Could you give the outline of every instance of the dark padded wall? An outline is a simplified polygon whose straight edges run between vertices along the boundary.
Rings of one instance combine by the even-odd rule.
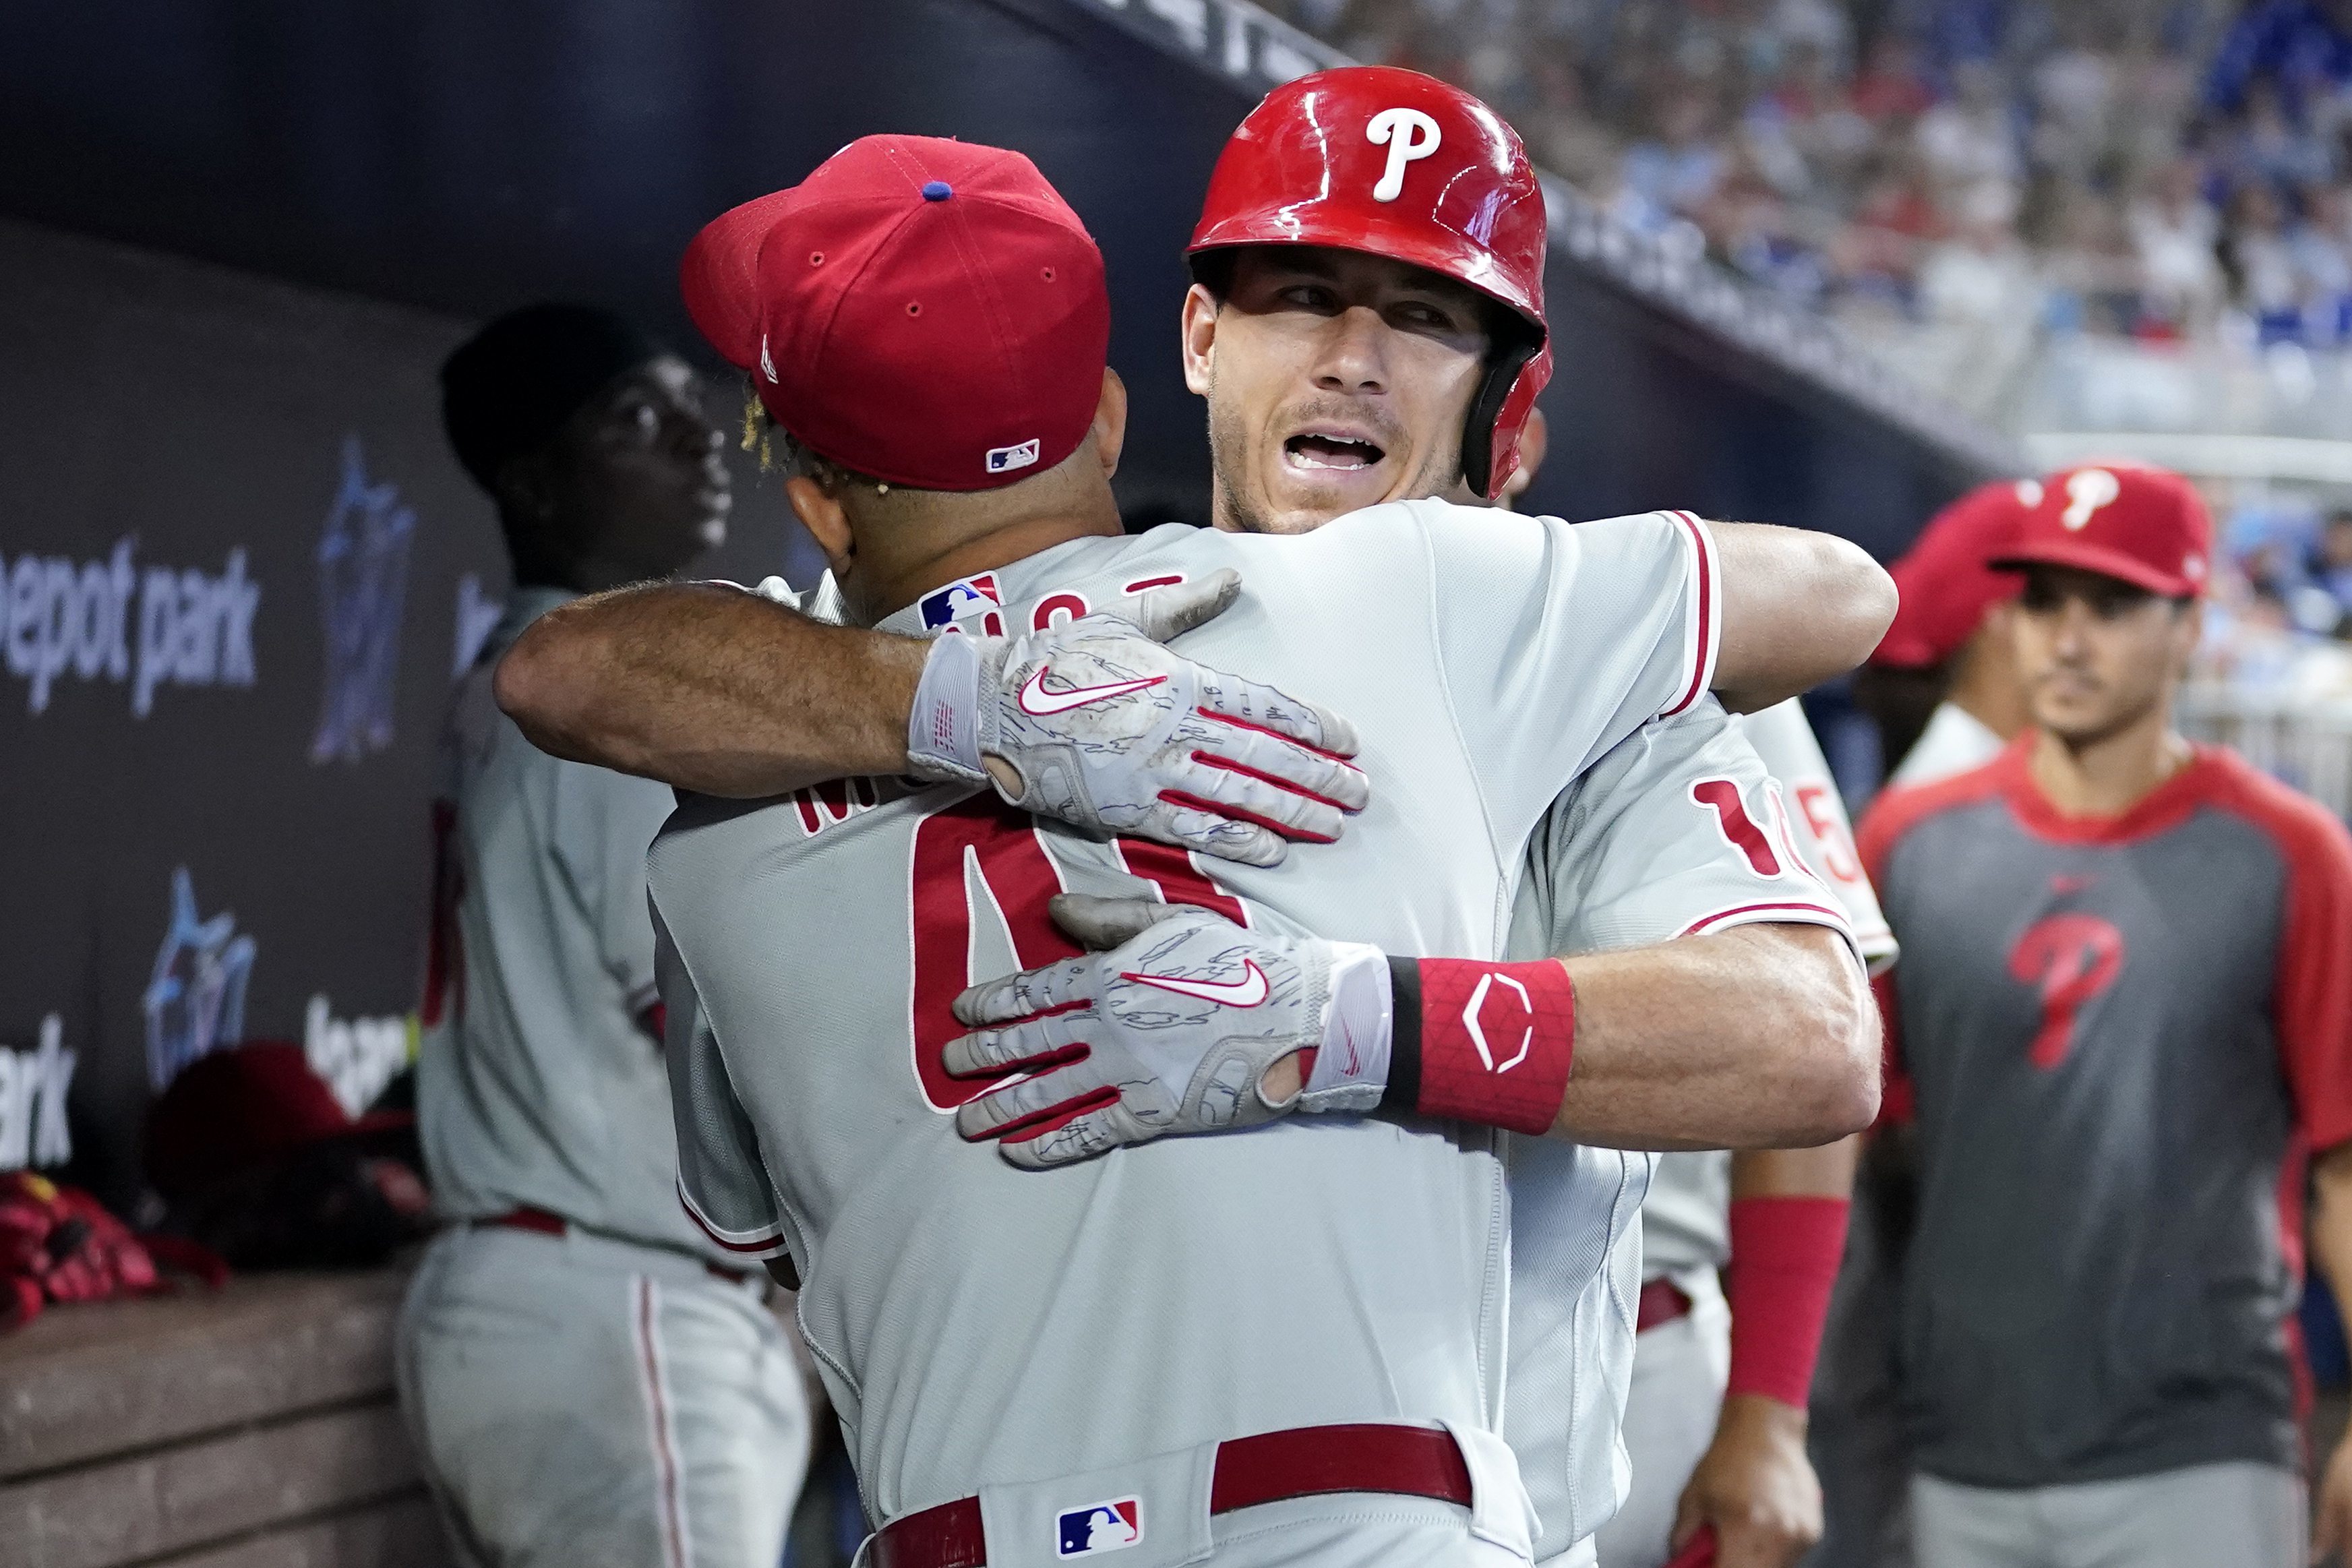
[[[360,1094],[414,1003],[425,886],[432,741],[448,683],[465,573],[496,596],[503,573],[488,510],[440,448],[431,373],[467,321],[535,298],[580,297],[618,305],[683,342],[674,260],[698,224],[729,205],[794,180],[851,137],[878,129],[966,136],[1028,151],[1084,216],[1107,252],[1115,297],[1114,359],[1134,393],[1124,498],[1203,516],[1208,463],[1199,408],[1176,374],[1181,248],[1223,138],[1272,80],[1317,63],[1313,46],[1223,0],[528,1],[490,6],[449,0],[128,0],[118,5],[0,8],[0,562],[31,561],[26,615],[87,610],[87,679],[68,663],[32,711],[46,630],[26,631],[0,690],[0,1047],[29,1049],[51,1014],[80,1063],[73,1086],[81,1172],[120,1201],[149,1083],[149,1015],[172,1051],[191,1048],[190,1001],[232,1003],[242,973],[246,1034],[320,1038]],[[1675,281],[1607,235],[1557,226],[1549,281],[1559,371],[1546,401],[1555,439],[1535,501],[1569,516],[1673,506],[1834,529],[1889,555],[1935,505],[2002,460],[1977,437],[1859,394],[1817,332]],[[751,576],[779,563],[786,546],[772,488],[739,494],[736,540],[711,570]],[[191,612],[151,628],[175,671],[134,715],[146,570],[169,566]],[[0,1165],[21,1087],[57,1074],[0,1061]],[[106,615],[126,597],[124,673],[112,675]],[[313,761],[330,680],[347,703]],[[110,553],[128,538],[132,592],[117,596]],[[173,948],[174,872],[184,866],[192,900]],[[222,660],[249,631],[251,684]]]
[[[446,454],[437,423],[436,366],[467,329],[446,316],[298,288],[186,261],[0,222],[0,1047],[33,1048],[45,1016],[58,1016],[62,1047],[75,1053],[73,1137],[82,1173],[120,1199],[149,1081],[241,1019],[248,1037],[305,1038],[357,1095],[385,1065],[364,1059],[380,1038],[404,1046],[422,956],[436,733],[455,672],[461,607],[502,595],[506,568],[490,506]],[[703,569],[737,577],[770,569],[791,553],[772,491],[742,494],[744,521]],[[335,1026],[375,1020],[357,1032],[316,1026],[314,996]],[[175,909],[181,871],[193,902]]]

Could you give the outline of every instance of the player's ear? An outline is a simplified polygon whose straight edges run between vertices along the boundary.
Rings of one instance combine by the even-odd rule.
[[[1189,289],[1182,306],[1181,319],[1181,342],[1184,378],[1188,389],[1197,395],[1208,395],[1214,338],[1218,322],[1219,304],[1214,295],[1205,286],[1196,283]]]
[[[1091,430],[1101,461],[1106,479],[1115,476],[1122,455],[1128,413],[1128,396],[1122,380],[1108,364],[1104,369],[1102,384]]]
[[[827,557],[828,564],[836,578],[845,577],[856,556],[856,539],[845,509],[816,479],[803,475],[793,475],[784,481],[785,495],[791,509]]]

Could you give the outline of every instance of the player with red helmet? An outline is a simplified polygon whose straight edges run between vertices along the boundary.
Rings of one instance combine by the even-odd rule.
[[[1189,253],[1194,279],[1181,316],[1188,384],[1208,400],[1218,526],[1249,531],[1305,532],[1354,509],[1403,497],[1502,498],[1520,468],[1522,435],[1552,365],[1542,295],[1547,219],[1540,187],[1515,133],[1484,103],[1451,86],[1403,69],[1352,68],[1313,74],[1270,93],[1234,133],[1216,167]],[[1652,1566],[1712,1528],[1727,1568],[1782,1568],[1821,1534],[1818,1487],[1806,1454],[1806,1387],[1840,1251],[1853,1155],[1843,1146],[1811,1151],[1750,1150],[1736,1158],[1677,1156],[1643,1214],[1650,1244],[1626,1430],[1636,1461],[1625,1510],[1601,1540],[1604,1559],[1619,1568]],[[1573,1393],[1626,1347],[1551,1327],[1574,1306],[1539,1238],[1523,1237],[1517,1277],[1510,1435],[1545,1520],[1538,1557],[1568,1552],[1615,1507],[1621,1490],[1606,1469],[1580,1476],[1584,1458],[1617,1446],[1616,1409],[1580,1406]],[[1796,819],[1811,868],[1844,902],[1874,962],[1892,953],[1832,788],[1813,788]],[[1750,738],[1788,786],[1827,782],[1828,769],[1799,710],[1758,714]],[[1532,1213],[1541,1189],[1573,1182],[1545,1150],[1528,1150],[1513,1162],[1514,1189]],[[1727,1315],[1712,1277],[1728,1263],[1737,1310]],[[1482,354],[1459,352],[1473,322],[1485,338]]]
[[[1515,136],[1475,100],[1414,73],[1354,68],[1306,79],[1269,97],[1229,147],[1192,250],[1197,284],[1183,307],[1186,375],[1209,402],[1218,525],[1236,531],[1301,532],[1379,501],[1432,496],[1464,501],[1506,492],[1533,402],[1549,371],[1541,311],[1541,193]],[[518,654],[545,659],[539,696],[572,716],[572,742],[594,756],[601,725],[628,722],[631,706],[677,739],[638,729],[605,754],[695,788],[710,752],[696,742],[718,726],[735,738],[783,733],[773,689],[721,697],[702,681],[671,679],[657,711],[646,716],[646,686],[603,661],[610,650],[655,676],[764,640],[778,680],[793,673],[767,606],[698,605],[695,615],[656,616],[663,590],[600,606],[605,627],[569,653],[551,640]],[[1800,676],[1775,657],[1773,638],[1833,645],[1875,612],[1874,570],[1837,542],[1766,531],[1714,528],[1725,580],[1725,654],[1713,685],[1747,702],[1803,686],[1837,656]],[[1583,1516],[1564,1512],[1546,1530],[1545,1555],[1577,1549],[1615,1499],[1609,1461],[1614,1416],[1605,1371],[1559,1416],[1563,1429],[1588,1412],[1601,1476]],[[1786,569],[1806,581],[1804,592],[1776,601],[1764,580]],[[1579,1283],[1607,1285],[1599,1246]],[[546,714],[517,675],[519,707]],[[740,776],[719,782],[727,793],[746,793]]]
[[[1518,467],[1521,434],[1552,371],[1542,294],[1547,219],[1541,190],[1517,136],[1489,108],[1466,93],[1420,73],[1385,68],[1344,68],[1307,77],[1271,92],[1234,133],[1218,163],[1187,254],[1196,283],[1184,302],[1182,330],[1187,385],[1209,401],[1217,526],[1248,531],[1297,532],[1380,500],[1429,497],[1497,499]]]

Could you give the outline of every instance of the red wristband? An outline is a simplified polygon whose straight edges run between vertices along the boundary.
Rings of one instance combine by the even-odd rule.
[[[1553,961],[1512,963],[1454,959],[1391,960],[1395,999],[1389,1100],[1428,1116],[1465,1121],[1535,1135],[1549,1132],[1559,1113],[1572,1063],[1575,1019],[1574,988],[1564,966]]]
[[[1823,1196],[1780,1196],[1740,1199],[1729,1206],[1730,1261],[1725,1274],[1731,1320],[1731,1361],[1727,1394],[1758,1394],[1806,1409],[1831,1295],[1842,1259],[1850,1207],[1849,1199]]]

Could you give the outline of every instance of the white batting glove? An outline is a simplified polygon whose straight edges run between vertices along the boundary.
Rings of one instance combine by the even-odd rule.
[[[1029,1075],[966,1102],[957,1112],[958,1131],[968,1140],[997,1139],[1003,1158],[1023,1168],[1046,1168],[1164,1136],[1250,1127],[1293,1111],[1368,1110],[1379,1103],[1387,1078],[1391,979],[1386,956],[1367,945],[1257,933],[1203,910],[1148,900],[1058,895],[1050,905],[1057,924],[1097,952],[968,989],[952,1005],[959,1020],[976,1028],[943,1047],[946,1070],[966,1078],[1024,1070]],[[1307,1047],[1318,1053],[1302,1091],[1277,1104],[1265,1099],[1261,1081],[1274,1063]]]
[[[919,777],[992,784],[1011,805],[1105,836],[1134,835],[1260,867],[1281,862],[1287,839],[1326,844],[1339,837],[1345,814],[1360,810],[1370,796],[1364,773],[1346,761],[1359,748],[1353,727],[1336,714],[1265,686],[1195,664],[1160,644],[1222,613],[1240,592],[1239,574],[1224,569],[1197,582],[1153,589],[1122,601],[1119,607],[1010,638],[943,634],[931,646],[909,721],[910,771]],[[998,782],[985,765],[991,757],[1010,764],[1019,788]]]

